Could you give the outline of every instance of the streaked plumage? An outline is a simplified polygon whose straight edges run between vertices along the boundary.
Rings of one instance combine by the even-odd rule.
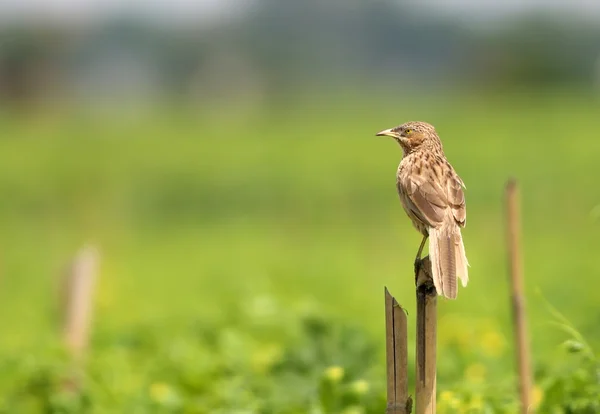
[[[397,171],[397,187],[401,202],[416,229],[424,236],[424,240],[429,236],[429,254],[432,265],[432,276],[438,294],[454,300],[457,295],[457,278],[461,279],[462,285],[466,287],[468,280],[468,262],[466,257],[460,229],[466,225],[466,208],[463,190],[464,184],[445,157],[440,139],[432,125],[424,122],[409,122],[394,128],[376,134],[391,136],[401,145],[404,155]],[[421,248],[416,256],[420,260]]]

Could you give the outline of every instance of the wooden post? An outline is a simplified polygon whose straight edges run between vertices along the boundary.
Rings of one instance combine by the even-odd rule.
[[[408,368],[407,345],[407,319],[404,310],[391,295],[386,287],[385,290],[386,337],[387,392],[387,401],[386,414],[410,414],[412,411],[412,399],[408,394]]]
[[[427,255],[420,263],[417,269],[416,282],[417,310],[417,332],[416,355],[416,414],[436,414],[436,368],[437,322],[437,295],[431,275],[431,262]]]
[[[88,246],[80,250],[69,267],[65,280],[64,317],[63,337],[66,348],[74,360],[79,360],[82,356],[87,346],[92,313],[93,293],[97,271],[98,261],[98,254],[95,248]]]
[[[521,403],[521,412],[525,414],[529,413],[531,381],[529,348],[527,335],[526,316],[521,252],[520,243],[520,205],[518,187],[515,179],[510,179],[506,186],[507,228],[508,262],[509,260],[513,321],[514,335],[519,381],[519,388]]]

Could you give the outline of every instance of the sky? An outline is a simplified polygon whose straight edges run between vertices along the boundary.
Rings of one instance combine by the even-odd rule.
[[[410,0],[411,3],[419,3],[433,11],[453,15],[467,19],[472,15],[485,19],[492,19],[509,15],[527,12],[551,12],[559,14],[567,14],[579,16],[583,16],[594,19],[600,19],[600,0],[506,0],[496,1],[492,0],[488,1],[482,0]]]
[[[0,19],[4,21],[25,20],[39,21],[44,20],[69,21],[87,21],[102,20],[108,17],[121,15],[144,16],[152,19],[177,22],[188,20],[206,21],[229,17],[233,17],[251,4],[252,0],[0,0]]]
[[[100,20],[117,15],[145,16],[149,18],[167,22],[176,22],[189,20],[210,22],[225,18],[230,18],[242,14],[251,7],[254,0],[0,0],[0,21],[28,20],[87,21]],[[484,20],[508,16],[525,11],[548,11],[585,16],[589,18],[600,19],[600,0],[504,0],[500,1],[466,0],[404,0],[431,13],[446,14],[467,20],[472,19]]]

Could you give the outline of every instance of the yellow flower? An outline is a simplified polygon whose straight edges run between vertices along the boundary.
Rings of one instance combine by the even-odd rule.
[[[171,387],[167,384],[162,382],[154,383],[150,386],[149,394],[152,400],[160,404],[164,403],[170,399],[172,395]]]
[[[461,406],[461,402],[459,398],[455,396],[454,392],[448,391],[443,391],[440,395],[440,401],[439,408],[441,413],[454,413],[458,412]]]
[[[440,401],[445,402],[447,402],[454,398],[454,394],[450,391],[442,391],[440,395]]]
[[[483,352],[487,355],[492,357],[496,357],[500,356],[503,352],[506,346],[506,342],[503,336],[498,332],[494,330],[489,330],[484,333],[481,341]]]
[[[485,380],[486,372],[486,367],[482,364],[476,363],[467,367],[464,375],[467,380],[471,382],[477,383],[481,383]]]
[[[345,371],[344,373],[344,368],[339,366],[329,366],[324,372],[325,377],[332,382],[338,382],[344,377]]]
[[[544,393],[542,389],[538,385],[534,385],[534,386],[531,391],[531,405],[532,411],[535,411],[539,407],[542,402],[544,397]]]
[[[368,392],[370,387],[369,383],[365,380],[359,379],[361,380],[357,380],[352,383],[351,387],[355,394],[359,395],[363,395],[367,393]]]

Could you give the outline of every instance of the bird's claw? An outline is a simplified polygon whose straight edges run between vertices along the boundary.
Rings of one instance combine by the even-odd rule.
[[[416,278],[419,272],[421,265],[422,260],[420,258],[416,258],[414,263],[414,267],[415,277]]]

